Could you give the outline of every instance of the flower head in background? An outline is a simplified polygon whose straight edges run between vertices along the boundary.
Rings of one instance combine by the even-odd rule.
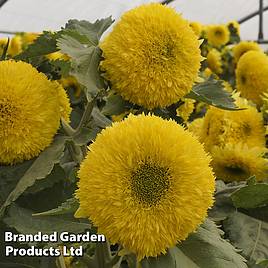
[[[101,44],[101,48],[103,52],[104,59],[101,66],[105,73],[106,77],[111,83],[113,88],[127,100],[135,104],[137,104],[149,109],[168,106],[176,102],[190,91],[198,74],[201,60],[203,59],[199,48],[200,44],[197,37],[189,25],[189,22],[185,20],[173,9],[159,4],[153,3],[140,6],[125,13],[114,27],[112,31]]]
[[[207,57],[207,62],[209,69],[213,71],[213,72],[217,74],[221,74],[223,72],[221,58],[221,53],[216,49],[212,49],[208,52]]]
[[[50,144],[60,125],[60,117],[63,116],[68,122],[70,111],[70,105],[66,94],[63,88],[56,82],[49,81],[45,75],[39,72],[28,63],[9,60],[0,62],[0,154],[0,164],[11,164],[30,159],[36,156]]]
[[[249,147],[245,145],[239,143],[237,144],[228,144],[222,148],[220,147],[214,147],[211,151],[213,161],[212,162],[213,169],[217,178],[221,179],[227,182],[236,181],[241,181],[246,180],[251,176],[255,175],[257,181],[261,181],[267,179],[268,168],[268,164],[267,159],[263,158],[264,153],[267,151],[265,147]]]
[[[262,51],[260,46],[255,42],[251,41],[241,41],[241,42],[234,46],[233,49],[234,61],[237,63],[242,55],[249,51]]]
[[[79,173],[79,181],[76,195],[81,205],[76,213],[76,217],[89,217],[100,232],[104,234],[113,243],[120,243],[125,248],[137,254],[139,260],[144,257],[155,256],[165,252],[167,248],[174,246],[177,242],[186,239],[188,235],[196,229],[206,216],[207,210],[213,203],[214,177],[211,168],[209,167],[210,159],[197,139],[175,122],[164,120],[160,117],[140,115],[136,116],[131,115],[126,119],[111,126],[101,132],[94,143],[90,145],[88,155],[81,165]]]
[[[190,26],[198,38],[199,36],[200,38],[203,28],[203,27],[201,23],[194,21],[192,22],[190,22]]]
[[[224,147],[226,143],[236,144],[238,143],[242,143],[246,144],[250,147],[261,147],[265,146],[265,129],[263,125],[263,119],[261,113],[259,113],[255,107],[251,106],[244,100],[240,98],[237,98],[236,104],[241,108],[245,108],[245,110],[235,111],[228,111],[220,109],[214,107],[210,107],[205,116],[200,134],[201,135],[200,140],[204,143],[207,150],[210,151],[213,146]]]
[[[238,35],[239,37],[240,33],[240,24],[236,21],[230,21],[227,25],[228,28],[230,32],[232,32]]]
[[[236,73],[236,81],[237,89],[241,94],[241,96],[247,99],[252,101],[259,106],[261,106],[263,102],[262,98],[263,94],[268,92],[268,56],[262,52],[258,51],[249,51],[243,55],[240,59],[237,66]]]
[[[206,30],[206,33],[209,44],[210,44],[215,47],[219,47],[228,43],[230,36],[230,34],[228,28],[224,25],[209,25]]]

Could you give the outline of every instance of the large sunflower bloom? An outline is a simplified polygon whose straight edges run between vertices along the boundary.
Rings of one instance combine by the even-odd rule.
[[[103,52],[104,60],[102,63],[102,68],[106,73],[106,78],[111,81],[112,87],[122,95],[125,99],[149,109],[168,106],[176,102],[190,91],[194,82],[198,75],[198,72],[202,58],[199,47],[200,43],[186,20],[185,20],[171,8],[159,4],[153,3],[138,7],[125,13],[121,19],[101,45]]]
[[[229,40],[230,34],[228,28],[224,25],[211,25],[207,27],[207,31],[206,33],[209,44],[213,45],[211,46],[219,47],[226,44]]]
[[[234,181],[240,181],[247,180],[251,176],[256,175],[256,180],[260,181],[267,178],[268,168],[268,164],[267,159],[262,157],[266,150],[265,146],[264,148],[256,147],[250,148],[246,145],[238,144],[228,144],[222,148],[218,147],[214,147],[211,152],[213,160],[212,163],[213,169],[217,177],[227,182]]]
[[[236,73],[236,78],[237,90],[241,92],[241,96],[253,101],[255,103],[260,106],[262,105],[262,95],[268,92],[268,56],[261,52],[257,51],[249,51],[242,56],[239,61],[237,66]]]
[[[165,253],[166,249],[187,238],[206,217],[207,209],[213,204],[214,178],[211,168],[209,167],[210,159],[206,154],[201,144],[193,136],[174,121],[167,121],[159,117],[142,115],[136,116],[131,115],[119,123],[115,123],[98,135],[96,141],[90,146],[90,150],[80,169],[79,174],[80,179],[76,196],[79,200],[80,206],[75,217],[89,217],[98,228],[99,232],[104,234],[113,243],[119,243],[132,252],[136,253],[139,260],[146,256],[154,256]]]
[[[205,146],[208,151],[214,146],[224,147],[225,144],[228,143],[236,144],[240,142],[246,144],[251,147],[256,147],[254,146],[263,147],[265,144],[265,130],[263,124],[262,114],[258,112],[256,108],[244,103],[244,105],[240,105],[241,108],[246,108],[245,110],[235,111],[228,111],[220,109],[214,107],[210,107],[205,116],[200,134],[200,140],[205,143]]]
[[[67,96],[63,88],[58,83],[49,81],[45,75],[39,72],[29,64],[22,62],[17,62],[9,60],[0,62],[0,152],[0,163],[5,164],[11,164],[30,159],[36,156],[51,143],[53,137],[56,133],[60,123],[60,117],[63,116],[67,121],[69,120],[70,108]]]

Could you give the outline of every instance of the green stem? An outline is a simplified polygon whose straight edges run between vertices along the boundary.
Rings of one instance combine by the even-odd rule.
[[[93,109],[96,101],[96,99],[95,97],[92,101],[87,103],[85,110],[78,126],[76,129],[76,132],[78,132],[82,127],[86,126],[89,120]]]
[[[107,241],[104,243],[99,243],[96,245],[95,256],[96,259],[98,264],[98,268],[107,268],[106,263],[111,257],[110,248],[108,248],[108,243]]]
[[[62,127],[64,131],[67,136],[73,136],[75,133],[75,131],[62,117],[61,120]]]

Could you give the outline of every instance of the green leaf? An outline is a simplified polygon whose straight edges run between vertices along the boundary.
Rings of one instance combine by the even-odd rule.
[[[57,45],[61,50],[72,58],[72,69],[70,73],[76,77],[79,83],[85,86],[87,90],[87,98],[90,99],[97,95],[98,91],[104,87],[104,81],[100,73],[99,69],[99,65],[101,58],[101,51],[98,45],[101,34],[113,23],[110,17],[106,19],[98,20],[93,24],[86,21],[82,21],[72,20],[67,23],[62,35],[58,40]]]
[[[88,144],[90,141],[94,140],[96,136],[100,130],[99,128],[89,128],[83,127],[77,131],[73,137],[72,137],[75,143],[75,144],[80,146]]]
[[[245,209],[261,207],[268,205],[268,184],[263,183],[259,183],[257,184],[249,185],[242,188],[234,192],[231,196],[231,198],[235,207],[240,208],[245,208]]]
[[[218,80],[214,80],[214,79],[210,77],[207,81],[195,85],[190,93],[185,96],[185,98],[188,98],[207,103],[208,104],[222,109],[229,110],[241,110],[235,105],[234,100],[231,96],[230,93],[225,90],[223,86],[223,81]]]
[[[6,207],[16,200],[26,189],[34,184],[38,180],[44,179],[48,174],[50,174],[55,164],[59,162],[63,152],[66,138],[63,136],[57,136],[52,144],[42,152],[39,156],[33,163],[30,168],[26,171],[22,178],[20,179],[15,187],[9,195],[4,203],[1,207],[0,212],[1,217],[4,212]]]
[[[29,61],[29,59],[46,55],[55,52],[59,50],[56,45],[56,39],[60,37],[61,33],[62,32],[54,32],[44,31],[41,35],[40,34],[34,42],[35,43],[30,44],[27,48],[14,58],[17,60]]]
[[[184,241],[180,244],[178,246],[179,249],[195,263],[201,268],[206,268],[210,267],[217,268],[246,268],[245,260],[237,251],[233,246],[221,237],[222,232],[216,228],[215,224],[211,220],[206,220],[206,222],[198,228],[197,232],[192,234]]]
[[[127,107],[126,108],[126,103],[127,103],[120,95],[116,94],[110,94],[112,95],[108,96],[107,101],[105,105],[102,110],[102,113],[105,115],[111,116],[112,115],[118,115],[126,111]]]
[[[8,212],[8,216],[3,220],[8,226],[16,229],[19,233],[26,234],[35,234],[40,231],[46,234],[50,234],[55,231],[59,233],[63,232],[63,231],[67,232],[78,233],[85,231],[86,229],[90,229],[91,225],[88,223],[81,222],[73,218],[64,218],[52,216],[32,217],[32,211],[25,209],[20,207],[15,204],[12,204]]]
[[[232,193],[241,188],[244,187],[245,183],[237,184],[226,184],[222,181],[217,179],[216,184],[215,202],[213,206],[209,211],[209,217],[213,219],[215,221],[219,221],[223,220],[229,215],[236,211],[236,209],[233,204],[231,197]]]
[[[236,212],[231,215],[223,222],[223,226],[227,236],[234,245],[239,248],[242,249],[242,253],[250,262],[254,264],[257,260],[262,259],[268,259],[267,240],[268,242],[268,223],[261,221],[251,217],[239,212]]]
[[[106,128],[106,127],[111,125],[112,123],[112,121],[108,119],[105,115],[103,115],[97,107],[94,107],[92,111],[92,114],[91,114],[93,118],[94,122],[96,125],[97,126],[101,128]]]
[[[69,198],[71,199],[68,199],[58,207],[54,209],[52,209],[48,211],[33,214],[33,216],[45,216],[60,215],[64,214],[73,213],[78,209],[79,205],[79,204],[78,200],[74,198]]]
[[[63,169],[59,164],[56,164],[50,174],[44,178],[45,179],[35,181],[35,182],[33,185],[26,189],[24,193],[22,194],[34,194],[43,190],[47,188],[50,188],[60,181],[64,181],[66,179],[64,170]]]
[[[262,267],[267,268],[268,266],[268,259],[264,259],[266,260],[261,260],[257,261],[257,263],[256,264]]]
[[[93,23],[83,20],[80,21],[76,20],[69,20],[66,25],[65,28],[66,29],[74,30],[81,35],[87,37],[88,42],[92,42],[92,45],[97,46],[102,35],[110,26],[113,22],[111,16],[105,19],[97,20]]]
[[[56,60],[50,61],[50,64],[56,69],[57,69],[59,74],[63,77],[64,77],[68,76],[71,68],[71,63],[68,61],[57,59]]]
[[[24,163],[16,164],[17,165],[0,166],[0,205],[2,205],[12,190],[13,190],[20,179],[22,177],[32,164],[34,160],[30,160],[26,161],[22,162]]]
[[[143,259],[141,263],[141,267],[144,268],[192,268],[196,268],[200,267],[198,266],[190,259],[185,255],[177,248],[176,247],[168,250],[167,254],[159,256],[154,258],[152,257]]]
[[[65,53],[72,58],[72,69],[70,72],[71,75],[75,76],[78,82],[86,87],[89,93],[90,97],[96,96],[99,90],[104,87],[103,80],[100,75],[99,69],[99,65],[101,58],[101,51],[98,47],[90,46],[86,46],[78,41],[72,37],[67,35],[63,35],[58,41],[58,46],[64,54]]]

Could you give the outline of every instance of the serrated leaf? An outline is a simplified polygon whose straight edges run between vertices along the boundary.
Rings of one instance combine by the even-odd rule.
[[[85,86],[87,90],[87,96],[88,100],[97,95],[98,91],[104,87],[104,81],[100,74],[99,68],[99,64],[101,59],[101,51],[98,45],[101,35],[112,23],[110,16],[109,18],[98,20],[94,23],[91,23],[86,21],[70,20],[66,25],[65,30],[63,30],[64,34],[58,39],[57,45],[61,50],[72,58],[72,69],[70,73],[71,75],[75,76],[79,83]]]
[[[74,198],[69,198],[71,199],[68,199],[58,207],[45,212],[37,213],[36,213],[31,216],[49,216],[60,215],[73,213],[78,209],[79,205],[79,204],[78,200]]]
[[[217,268],[246,268],[245,260],[237,251],[232,245],[225,240],[220,235],[221,231],[216,231],[216,225],[211,221],[207,220],[204,224],[199,227],[196,233],[191,234],[185,241],[178,245],[178,248],[195,263],[201,268],[206,268],[210,267]]]
[[[110,94],[112,95],[108,96],[105,106],[103,107],[102,112],[105,115],[110,115],[108,116],[114,115],[118,115],[122,113],[127,110],[126,105],[127,102],[119,95],[117,94]]]
[[[38,36],[34,42],[35,43],[30,44],[26,49],[16,56],[15,57],[16,60],[20,60],[27,61],[32,58],[40,56],[42,56],[55,52],[59,50],[56,45],[56,39],[60,37],[61,33],[62,32],[53,32],[45,31],[40,35]]]
[[[99,65],[101,58],[101,50],[97,47],[92,46],[88,47],[79,42],[71,36],[63,35],[58,41],[58,46],[62,52],[66,54],[72,58],[72,69],[70,72],[71,75],[75,76],[78,82],[86,87],[88,91],[92,97],[96,95],[99,90],[104,87],[103,80],[100,75],[99,69]]]
[[[50,61],[50,64],[55,67],[54,68],[59,70],[58,73],[63,77],[64,77],[68,76],[71,68],[71,63],[68,61],[57,59],[56,60]]]
[[[256,184],[252,184],[244,187],[234,192],[231,196],[231,198],[235,207],[240,208],[245,208],[245,209],[261,207],[268,205],[268,184],[263,183],[260,183]]]
[[[168,250],[167,254],[163,255],[161,255],[158,257],[153,258],[153,257],[143,259],[141,263],[141,267],[144,268],[192,268],[196,268],[200,267],[198,266],[190,259],[185,255],[177,248],[172,248]]]
[[[83,36],[86,36],[89,41],[92,42],[93,45],[97,46],[99,42],[101,36],[110,26],[113,22],[111,16],[104,19],[98,20],[97,20],[93,23],[83,20],[80,21],[76,20],[69,20],[64,28],[74,30],[78,33]]]
[[[9,195],[4,203],[1,207],[0,212],[1,217],[4,212],[6,207],[16,200],[25,190],[34,184],[36,180],[40,180],[44,178],[49,174],[50,174],[55,164],[59,162],[63,152],[66,138],[62,136],[58,136],[54,139],[53,143],[40,154],[18,182],[15,187]]]
[[[77,220],[73,218],[64,218],[52,216],[32,217],[32,211],[25,209],[20,207],[15,204],[12,204],[8,212],[8,217],[4,218],[4,222],[10,227],[15,228],[19,232],[23,234],[35,234],[40,231],[46,234],[50,234],[56,231],[56,232],[60,233],[64,231],[74,233],[78,233],[82,232],[91,227],[89,223],[84,223]]]
[[[268,257],[267,243],[268,239],[268,223],[261,221],[251,217],[239,212],[236,212],[231,215],[223,222],[223,226],[226,233],[231,242],[238,248],[242,249],[242,253],[251,263],[255,263],[258,259],[267,259]]]
[[[239,110],[239,108],[235,105],[234,100],[231,96],[230,93],[225,90],[222,84],[223,81],[217,80],[212,79],[214,78],[209,78],[207,81],[194,85],[191,92],[184,97],[207,103],[208,104],[222,109],[229,110]]]

